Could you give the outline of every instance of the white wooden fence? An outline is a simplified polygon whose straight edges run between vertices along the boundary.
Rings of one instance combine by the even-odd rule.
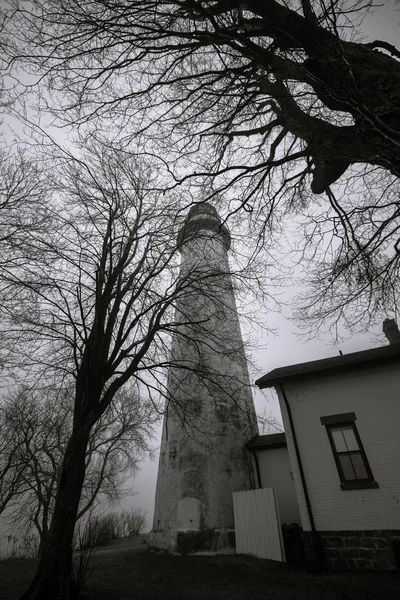
[[[236,550],[237,554],[249,554],[262,558],[285,562],[285,558],[281,528],[273,487],[260,489],[233,493],[233,499],[235,526]]]

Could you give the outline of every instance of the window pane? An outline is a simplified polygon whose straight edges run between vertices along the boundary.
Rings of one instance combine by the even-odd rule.
[[[352,451],[359,450],[359,448],[354,432],[352,425],[347,427],[343,427],[343,433],[348,451]]]
[[[353,466],[352,462],[349,455],[341,455],[338,457],[342,467],[343,475],[346,480],[352,480],[357,479]]]
[[[350,456],[356,476],[357,479],[367,479],[368,477],[368,473],[365,466],[361,453],[355,453]]]
[[[331,430],[335,446],[337,452],[354,451],[359,450],[359,448],[354,432],[352,425],[342,425],[344,426],[332,427]]]
[[[331,432],[336,450],[338,452],[345,452],[347,449],[345,439],[342,430],[341,426],[340,428],[331,428]]]

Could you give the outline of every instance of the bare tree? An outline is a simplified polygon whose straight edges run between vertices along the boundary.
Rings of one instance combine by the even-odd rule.
[[[211,195],[219,190],[230,214],[242,208],[250,213],[253,235],[261,246],[285,216],[291,221],[299,215],[306,229],[300,250],[312,258],[309,295],[317,300],[303,308],[302,314],[319,322],[330,317],[339,319],[350,305],[357,320],[368,322],[398,302],[399,236],[398,178],[400,171],[400,79],[399,50],[385,40],[360,41],[363,16],[374,7],[372,1],[280,0],[207,0],[83,2],[76,0],[37,1],[31,11],[25,4],[16,17],[18,48],[9,50],[10,61],[21,58],[37,69],[42,99],[45,81],[52,96],[45,98],[55,117],[85,128],[90,123],[97,132],[112,129],[127,143],[140,135],[148,150],[166,159],[169,176],[165,184],[213,185]]]
[[[25,444],[24,433],[19,428],[14,426],[19,422],[19,416],[14,407],[4,406],[0,406],[0,428],[1,432],[0,449],[0,515],[9,507],[18,502],[22,494],[26,493],[27,487],[24,477],[26,469],[26,462],[23,457],[23,448]]]
[[[151,454],[151,448],[149,444],[153,434],[153,427],[159,418],[159,414],[155,409],[154,405],[141,396],[140,390],[135,386],[121,388],[117,393],[105,413],[92,429],[87,452],[85,481],[81,496],[80,507],[77,518],[80,519],[100,501],[105,500],[115,502],[122,499],[127,493],[131,493],[131,489],[126,487],[127,481],[135,475],[144,456]]]
[[[14,502],[12,513],[7,519],[18,532],[25,535],[35,529],[39,537],[39,556],[47,541],[61,466],[67,443],[71,433],[73,401],[71,390],[31,390],[25,389],[7,399],[3,407],[6,417],[2,431],[10,447],[9,454],[18,456],[18,465],[11,463],[13,480],[3,468],[0,489],[0,498]],[[92,511],[105,500],[114,501],[122,498],[128,491],[125,486],[126,480],[134,475],[144,454],[150,452],[149,441],[154,423],[158,416],[151,405],[146,405],[133,390],[121,389],[101,418],[92,429],[86,453],[86,469],[77,520],[81,519],[88,511]]]
[[[16,441],[21,440],[17,447],[20,461],[24,468],[21,475],[23,493],[14,499],[13,510],[7,519],[21,535],[30,534],[33,525],[39,536],[39,553],[48,534],[48,528],[52,510],[59,472],[59,467],[70,427],[69,410],[64,396],[60,402],[60,394],[46,397],[46,391],[36,395],[32,390],[22,389],[3,400],[2,406],[7,415],[11,416],[5,424],[5,432],[10,439]]]
[[[143,533],[147,525],[147,513],[140,509],[131,508],[115,512],[109,512],[102,515],[90,516],[83,526],[78,523],[77,532],[77,545],[80,549],[93,548],[110,545],[118,539],[130,537],[135,537]]]
[[[140,509],[131,509],[122,511],[121,515],[121,519],[123,522],[123,533],[128,537],[135,537],[143,533],[147,525],[147,514],[144,510]]]
[[[48,199],[49,211],[47,228],[15,249],[14,260],[0,272],[2,291],[2,322],[9,366],[19,371],[20,376],[51,385],[54,380],[74,384],[72,423],[60,469],[50,528],[35,578],[24,598],[72,598],[76,591],[71,580],[71,547],[86,474],[92,472],[87,453],[101,451],[101,422],[118,393],[130,380],[140,387],[140,400],[160,406],[166,393],[166,370],[171,366],[170,339],[172,334],[190,337],[189,322],[204,328],[204,318],[192,313],[176,320],[175,309],[180,297],[197,293],[202,279],[207,279],[212,297],[222,275],[200,264],[179,277],[177,233],[183,221],[179,197],[170,196],[167,204],[163,193],[155,194],[152,180],[158,176],[156,166],[146,165],[123,150],[109,149],[104,145],[82,151],[82,159],[58,156],[48,177],[55,195]],[[210,380],[219,374],[198,371],[197,377]],[[170,397],[169,410],[183,412]],[[184,365],[187,370],[199,368],[196,363]]]
[[[0,230],[0,244],[7,242],[8,256],[2,255],[0,261],[0,266],[10,260],[10,251],[12,246],[17,246],[28,231],[31,235],[42,228],[46,218],[46,205],[47,187],[44,173],[38,164],[22,148],[18,148],[12,152],[0,151],[0,213],[1,217]]]
[[[115,157],[109,157],[99,154],[91,170],[81,163],[64,165],[69,174],[60,181],[51,221],[40,239],[35,238],[36,254],[30,257],[30,244],[18,248],[20,260],[3,269],[2,278],[7,294],[3,293],[3,314],[12,322],[9,331],[18,352],[25,351],[26,368],[39,366],[43,376],[55,371],[67,378],[75,380],[73,419],[60,469],[52,520],[37,575],[27,597],[69,597],[71,592],[71,547],[87,466],[87,452],[92,430],[103,416],[119,390],[143,365],[154,341],[164,327],[163,317],[171,302],[160,274],[167,268],[173,254],[167,243],[171,234],[162,224],[160,211],[153,199],[146,197],[143,174],[138,171],[138,165]],[[158,244],[163,244],[166,254],[159,253]]]

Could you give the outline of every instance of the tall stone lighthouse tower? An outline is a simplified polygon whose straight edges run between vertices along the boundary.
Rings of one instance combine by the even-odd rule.
[[[168,400],[164,420],[159,463],[154,520],[151,542],[152,547],[171,551],[188,552],[221,550],[234,546],[233,492],[252,489],[253,474],[250,461],[244,446],[258,432],[244,349],[240,329],[228,261],[230,234],[211,205],[201,203],[191,208],[177,241],[181,254],[181,265],[178,286],[179,300],[176,312],[176,326],[171,351],[172,365],[168,380]]]

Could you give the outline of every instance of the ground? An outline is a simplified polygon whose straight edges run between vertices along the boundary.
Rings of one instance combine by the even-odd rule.
[[[146,543],[140,540],[124,541],[98,551],[93,558],[93,570],[85,587],[86,594],[93,600],[382,600],[397,600],[400,596],[400,574],[341,573],[319,576],[308,574],[301,570],[288,567],[282,564],[246,556],[175,556],[148,552]],[[0,600],[17,600],[27,586],[33,575],[37,561],[30,559],[15,559],[0,562]]]

